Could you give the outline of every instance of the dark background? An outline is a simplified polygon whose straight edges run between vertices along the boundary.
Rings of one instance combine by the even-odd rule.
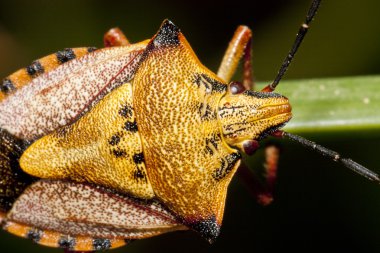
[[[275,74],[294,39],[295,34],[303,20],[310,1],[287,0],[245,1],[101,1],[97,0],[77,1],[0,1],[0,76],[4,77],[19,68],[27,65],[33,60],[67,47],[92,46],[102,47],[102,34],[115,25],[123,29],[131,42],[136,42],[153,36],[163,19],[169,18],[180,27],[202,62],[212,70],[216,70],[225,49],[237,25],[242,24],[250,26],[254,34],[253,49],[255,78],[260,81],[271,80]],[[229,192],[221,235],[215,244],[210,245],[193,232],[178,232],[136,242],[113,252],[210,252],[247,251],[262,252],[286,250],[307,252],[333,250],[351,252],[371,252],[380,250],[380,188],[375,185],[337,165],[305,150],[298,146],[281,141],[283,151],[280,166],[275,202],[269,207],[258,206],[236,177],[232,183]],[[285,79],[365,75],[380,73],[380,2],[376,0],[342,0],[328,1],[324,0],[308,35]],[[350,156],[375,170],[380,171],[378,159],[380,135],[379,131],[363,132],[345,132],[314,133],[306,136]],[[0,237],[0,252],[61,252],[63,251],[46,248],[1,232]],[[259,168],[264,157],[260,151],[254,156],[251,167]]]

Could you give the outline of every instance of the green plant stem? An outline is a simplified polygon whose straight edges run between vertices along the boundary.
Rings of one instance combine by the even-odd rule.
[[[306,133],[326,131],[367,130],[380,129],[380,76],[362,76],[360,77],[355,77],[333,78],[283,81],[279,86],[276,92],[288,97],[292,106],[293,117],[283,130],[296,133]]]

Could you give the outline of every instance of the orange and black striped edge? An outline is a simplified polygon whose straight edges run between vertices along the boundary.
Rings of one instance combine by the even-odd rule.
[[[17,71],[5,78],[3,80],[0,84],[0,101],[10,94],[24,86],[40,75],[46,73],[55,69],[59,66],[69,61],[83,56],[96,50],[96,48],[92,47],[84,47],[82,48],[67,48],[54,54],[49,55],[39,59],[32,62],[32,64],[25,68],[23,68]]]
[[[63,248],[68,249],[74,251],[94,251],[111,249],[120,247],[125,245],[129,242],[121,238],[94,238],[86,236],[73,236],[67,235],[52,231],[46,230],[42,230],[26,225],[10,221],[7,221],[3,227],[3,229],[12,234],[25,238],[30,239],[36,243],[42,245],[50,247]]]

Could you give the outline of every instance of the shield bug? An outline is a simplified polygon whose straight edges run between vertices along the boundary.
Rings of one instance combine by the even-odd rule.
[[[181,31],[172,22],[165,20],[154,38],[131,45],[119,29],[110,30],[104,37],[106,48],[97,50],[90,48],[66,49],[41,59],[5,78],[1,85],[0,102],[0,169],[3,180],[0,185],[0,209],[3,228],[13,234],[31,239],[39,244],[76,251],[100,250],[119,247],[132,240],[150,237],[171,231],[192,229],[211,242],[218,238],[223,217],[227,188],[241,161],[241,153],[252,154],[258,147],[258,141],[269,135],[287,137],[328,156],[372,180],[379,181],[377,175],[349,159],[342,158],[335,152],[302,138],[279,130],[291,117],[291,108],[287,98],[273,91],[283,76],[299,46],[321,1],[314,0],[304,23],[300,29],[293,47],[283,64],[275,81],[260,92],[252,91],[252,77],[250,60],[251,34],[249,28],[242,26],[238,28],[228,48],[218,73],[214,74],[200,63]],[[230,81],[242,56],[244,60],[244,80],[242,84]]]

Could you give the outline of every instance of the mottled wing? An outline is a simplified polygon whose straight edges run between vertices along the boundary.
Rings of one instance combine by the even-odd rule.
[[[34,231],[38,230],[40,239],[45,231],[58,233],[67,236],[71,236],[74,240],[78,237],[88,237],[100,239],[138,239],[145,238],[172,231],[187,229],[178,222],[176,218],[159,203],[155,201],[144,201],[113,193],[100,187],[96,187],[79,183],[60,181],[47,181],[41,180],[27,188],[24,193],[20,196],[7,216],[6,221],[5,229],[14,226],[15,223],[33,227]],[[20,231],[25,232],[24,230],[13,231],[19,236],[23,236]],[[58,241],[55,246],[59,246]]]
[[[92,47],[86,47],[84,48],[67,48],[54,54],[49,55],[32,62],[30,65],[15,72],[3,79],[2,83],[0,83],[0,101],[14,93],[16,90],[20,89],[24,86],[28,85],[33,79],[40,75],[51,71],[57,68],[61,65],[72,60],[81,58],[83,56],[96,50],[96,48]]]
[[[105,48],[72,60],[65,63],[49,71],[46,72],[40,61],[36,61],[24,70],[21,70],[23,74],[29,75],[29,78],[25,77],[22,82],[29,80],[27,84],[20,85],[20,89],[15,90],[11,95],[1,100],[0,105],[0,128],[7,130],[11,134],[23,139],[34,139],[44,135],[62,126],[69,124],[79,117],[111,90],[116,87],[132,79],[139,62],[140,55],[145,48],[146,41],[126,47],[119,47]],[[10,79],[5,79],[14,82]]]
[[[102,49],[94,52],[95,48],[76,48],[63,50],[35,61],[28,67],[21,69],[5,78],[0,86],[0,213],[8,211],[13,202],[34,179],[20,169],[19,160],[25,149],[36,139],[76,120],[86,112],[111,90],[132,78],[137,67],[140,55],[146,45],[146,41],[126,47],[119,47]]]

